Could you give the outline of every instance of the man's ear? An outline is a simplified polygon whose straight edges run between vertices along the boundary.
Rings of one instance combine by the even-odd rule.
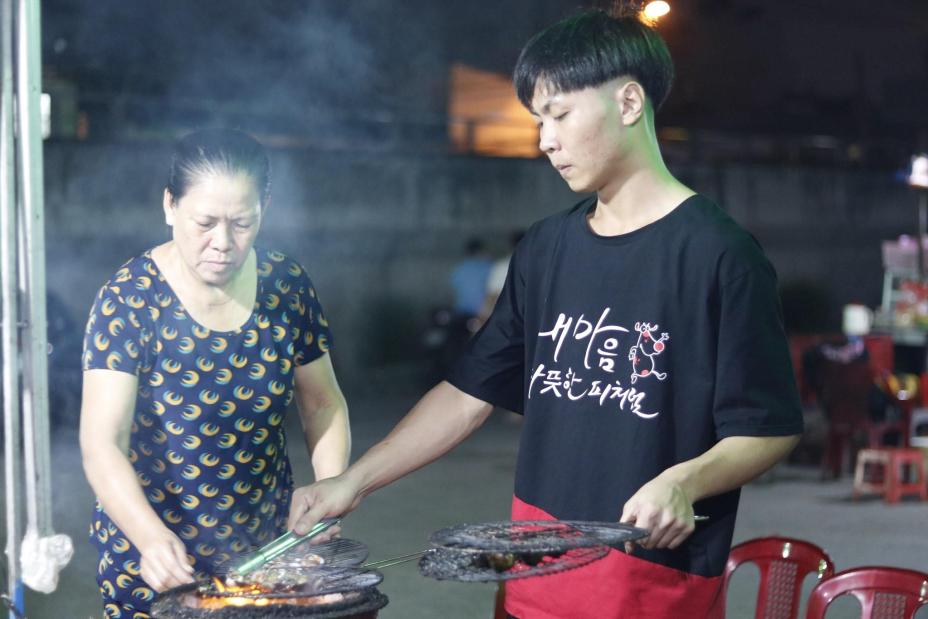
[[[166,223],[169,227],[174,225],[175,206],[173,197],[169,190],[166,187],[163,192],[163,209]]]
[[[629,126],[634,125],[644,114],[646,107],[646,96],[642,86],[637,82],[632,80],[626,82],[617,88],[615,92],[616,101],[618,105],[621,117],[624,125]]]

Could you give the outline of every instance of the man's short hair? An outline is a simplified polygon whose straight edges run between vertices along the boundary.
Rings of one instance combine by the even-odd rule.
[[[626,76],[641,84],[655,111],[659,109],[669,92],[673,78],[673,65],[668,48],[656,31],[634,16],[614,17],[602,11],[591,11],[581,13],[558,22],[533,36],[522,50],[514,71],[514,84],[520,101],[530,110],[536,85],[539,81],[559,92],[570,92],[600,85],[615,78]]]

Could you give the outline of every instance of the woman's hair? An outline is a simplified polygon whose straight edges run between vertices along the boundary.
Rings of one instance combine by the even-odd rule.
[[[562,20],[535,35],[524,47],[516,64],[513,80],[520,101],[529,109],[538,80],[560,92],[570,92],[600,85],[615,78],[627,76],[640,84],[655,111],[659,109],[669,92],[673,78],[673,66],[669,51],[665,43],[655,30],[644,23],[633,13],[617,11],[615,16],[604,11],[588,11]]]
[[[175,145],[166,187],[175,202],[181,199],[191,187],[209,176],[247,174],[254,182],[262,207],[266,206],[270,195],[270,164],[265,149],[257,140],[242,131],[218,128],[199,130],[184,136]]]

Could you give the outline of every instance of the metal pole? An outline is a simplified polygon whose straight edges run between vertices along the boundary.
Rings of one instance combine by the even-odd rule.
[[[23,590],[19,575],[19,546],[22,535],[20,521],[20,438],[21,434],[20,421],[18,367],[18,324],[16,260],[16,204],[14,147],[13,52],[13,0],[0,0],[0,57],[2,80],[2,92],[0,96],[0,284],[2,288],[2,370],[5,465],[5,484],[7,591],[14,607],[23,612]],[[12,610],[8,616],[12,619],[16,616]]]
[[[23,418],[25,455],[27,527],[36,527],[39,537],[52,535],[51,516],[50,452],[49,437],[47,375],[47,344],[45,274],[43,160],[40,109],[41,77],[40,14],[39,0],[18,0],[17,23],[17,88],[20,165],[19,170],[23,240],[21,263],[25,268],[23,301],[27,305],[29,318],[25,333],[24,350],[28,357],[23,376]]]
[[[925,254],[923,242],[928,231],[928,190],[922,189],[918,189],[918,195],[919,199],[918,204],[918,226],[917,249],[919,283],[924,283],[926,279],[925,258]]]

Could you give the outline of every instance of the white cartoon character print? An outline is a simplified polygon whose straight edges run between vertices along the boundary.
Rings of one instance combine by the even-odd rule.
[[[666,372],[655,371],[655,357],[661,354],[665,349],[665,341],[669,339],[668,333],[661,333],[659,340],[654,338],[654,333],[660,325],[637,322],[634,329],[640,333],[636,344],[630,348],[628,358],[632,363],[632,373],[629,380],[632,384],[636,383],[637,379],[652,376],[662,381],[667,377]]]

